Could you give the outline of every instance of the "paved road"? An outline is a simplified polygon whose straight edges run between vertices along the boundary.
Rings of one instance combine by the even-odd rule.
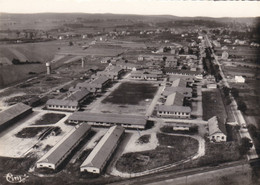
[[[191,184],[195,183],[200,184],[205,184],[205,179],[208,185],[209,183],[207,182],[212,182],[219,178],[219,177],[228,175],[229,176],[233,176],[231,175],[238,177],[238,179],[243,175],[248,175],[249,173],[248,179],[250,182],[251,169],[249,165],[243,161],[238,161],[236,162],[235,162],[224,164],[220,166],[214,167],[204,167],[192,169],[181,171],[175,172],[177,171],[169,171],[145,176],[126,180],[119,182],[109,184],[112,185],[131,185],[129,184],[140,185],[148,184],[155,185],[172,185],[172,184],[176,185]],[[249,184],[251,183],[247,183],[245,184]]]
[[[231,101],[231,110],[237,123],[242,127],[246,124],[245,120],[241,112],[237,108],[237,103],[236,101],[230,93]],[[230,86],[224,74],[220,64],[217,57],[212,49],[212,46],[210,41],[207,35],[205,35],[206,41],[208,44],[206,45],[210,46],[212,52],[216,63],[219,65],[220,75],[222,76],[222,80],[225,86],[228,86],[226,87],[230,88]],[[253,144],[253,146],[249,152],[247,156],[248,160],[253,159],[259,158],[255,150],[255,146]],[[239,132],[241,138],[246,137],[247,137],[252,140],[252,139],[247,129],[245,129],[241,128]]]

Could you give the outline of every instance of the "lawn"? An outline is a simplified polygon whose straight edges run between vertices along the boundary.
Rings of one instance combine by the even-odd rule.
[[[226,111],[222,99],[219,89],[214,89],[216,90],[208,91],[203,91],[202,93],[202,97],[203,115],[203,120],[207,121],[209,119],[214,116],[217,116],[220,120],[220,121],[224,123],[227,117]]]
[[[45,114],[44,114],[41,119],[37,120],[34,125],[45,125],[54,124],[58,122],[60,120],[66,116],[65,114],[64,114],[49,113]]]
[[[139,172],[151,169],[186,159],[196,153],[198,149],[198,141],[190,137],[178,136],[174,136],[158,133],[157,137],[159,141],[159,146],[154,150],[145,151],[141,152],[129,153],[124,154],[116,163],[116,167],[119,171],[126,172]]]
[[[238,146],[239,147],[237,142],[216,143],[214,143],[206,142],[206,151],[205,156],[203,156],[199,159],[198,164],[199,166],[214,165],[212,166],[217,165],[221,163],[227,162],[234,161],[241,159],[241,155],[240,157]]]
[[[123,83],[114,91],[106,98],[101,102],[104,103],[109,103],[125,105],[137,105],[142,101],[146,100],[147,99],[153,99],[156,92],[158,88],[152,84],[144,83],[137,83],[125,82],[127,83]]]

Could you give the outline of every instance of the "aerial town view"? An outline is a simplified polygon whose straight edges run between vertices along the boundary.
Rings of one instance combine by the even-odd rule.
[[[208,8],[193,11],[187,3],[197,6],[196,2],[187,1],[174,7],[172,1],[156,0],[127,1],[97,0],[44,0],[33,1],[29,0],[0,0],[0,185],[16,184],[43,185],[123,185],[127,184],[144,185],[256,185],[260,184],[260,6],[260,2],[242,2],[243,8],[239,7],[239,14],[232,14],[224,8],[218,11],[219,6],[211,7],[212,14],[199,14]],[[220,6],[230,8],[229,3]],[[165,9],[159,13],[153,9]],[[188,6],[186,10],[180,7]],[[247,7],[254,7],[248,11]],[[245,8],[244,14],[240,12]]]

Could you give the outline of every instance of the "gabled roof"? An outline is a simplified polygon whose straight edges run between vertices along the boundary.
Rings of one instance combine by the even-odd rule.
[[[171,106],[163,105],[159,105],[158,107],[158,111],[178,112],[190,113],[191,112],[191,108],[190,107],[180,106]]]
[[[129,115],[115,114],[94,113],[86,112],[75,112],[70,116],[69,116],[68,120],[88,121],[91,122],[99,122],[118,123],[125,124],[140,125],[146,125],[146,121],[147,122],[144,116]]]
[[[74,100],[65,100],[53,99],[49,99],[46,103],[46,105],[51,105],[66,106],[78,106],[78,102]]]
[[[22,103],[18,103],[14,105],[7,109],[0,112],[0,126],[4,124],[8,121],[9,121],[23,113],[31,109],[31,107]]]
[[[86,159],[81,165],[80,167],[95,167],[100,169],[105,165],[103,164],[107,162],[108,158],[113,151],[115,146],[123,133],[125,129],[123,127],[119,126],[114,126],[110,128],[95,147]]]
[[[37,161],[37,163],[46,162],[46,163],[50,163],[56,165],[59,163],[60,159],[64,158],[62,157],[66,155],[67,155],[70,149],[73,148],[76,143],[83,137],[85,133],[89,131],[91,128],[92,127],[87,124],[82,124],[74,128],[64,137],[52,148],[42,157]]]
[[[101,76],[99,77],[90,83],[94,84],[101,85],[109,80],[109,78],[105,76]]]
[[[201,72],[195,71],[184,70],[180,70],[173,68],[169,67],[165,67],[167,68],[164,68],[164,71],[167,73],[173,73],[180,74],[193,75],[197,75],[201,74]]]
[[[76,92],[72,94],[67,98],[65,99],[68,100],[77,101],[77,102],[81,100],[86,97],[86,96],[90,94],[90,92],[86,89],[82,89],[78,91],[76,91]]]
[[[177,92],[170,94],[167,98],[165,104],[166,105],[170,105],[183,106],[183,103],[184,95],[178,92]]]
[[[216,133],[224,133],[222,134],[227,135],[227,133],[226,129],[225,124],[220,122],[216,116],[214,116],[208,120],[209,134],[210,135],[212,135]]]
[[[192,97],[192,90],[191,88],[181,87],[166,87],[163,93],[161,94],[164,96],[169,96],[169,95],[174,93],[177,92],[182,94],[183,95],[185,96],[183,97]]]

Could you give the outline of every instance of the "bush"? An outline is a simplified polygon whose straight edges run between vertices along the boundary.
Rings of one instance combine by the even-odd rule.
[[[247,109],[247,108],[246,104],[242,101],[240,100],[236,103],[238,103],[238,110],[242,111],[244,114]]]
[[[239,152],[242,157],[244,155],[247,154],[250,149],[250,147],[251,149],[253,145],[251,140],[249,138],[245,137],[241,139],[241,142],[239,148]]]

